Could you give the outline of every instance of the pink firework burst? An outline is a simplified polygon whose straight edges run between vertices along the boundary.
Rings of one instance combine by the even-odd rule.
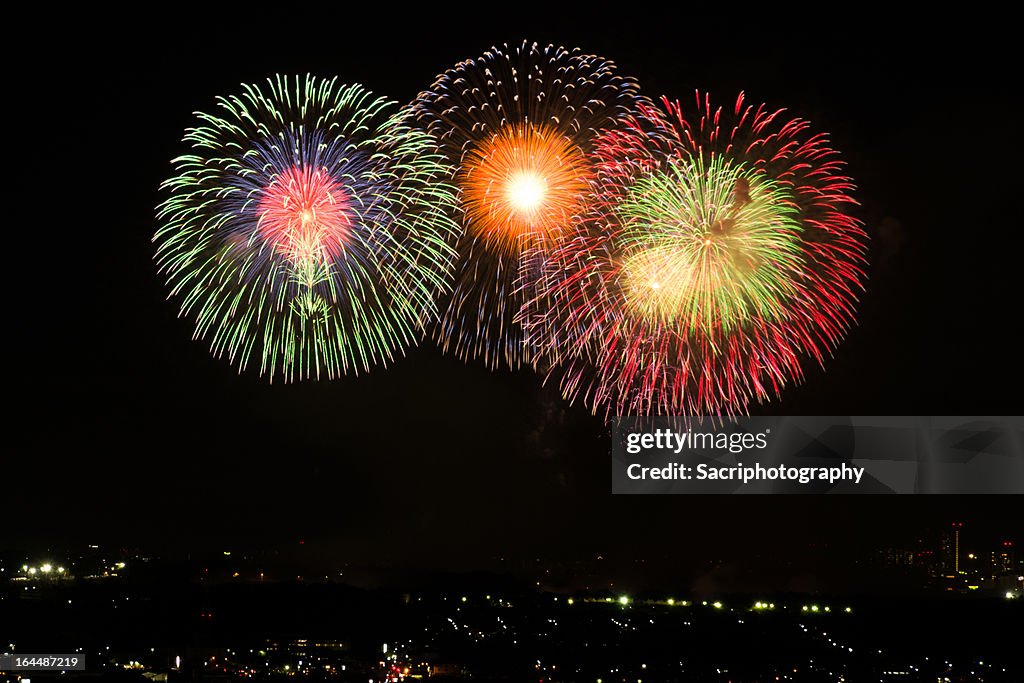
[[[265,190],[258,207],[260,236],[279,254],[296,266],[320,263],[340,259],[350,235],[352,220],[350,216],[349,199],[340,184],[336,182],[327,170],[292,167],[276,177]]]

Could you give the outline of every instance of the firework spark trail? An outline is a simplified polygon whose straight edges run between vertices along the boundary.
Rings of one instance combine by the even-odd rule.
[[[199,124],[185,133],[193,151],[174,160],[177,174],[162,185],[171,195],[157,208],[156,261],[184,315],[195,320],[195,337],[209,339],[213,354],[245,368],[255,355],[259,360],[260,374],[289,380],[363,372],[375,364],[388,362],[417,340],[437,314],[437,298],[449,290],[459,228],[454,221],[455,188],[446,181],[453,174],[430,135],[409,124],[409,112],[361,87],[308,76],[294,79],[278,76],[264,86],[244,85],[241,95],[218,98],[218,114],[197,113]]]
[[[465,233],[459,243],[454,292],[442,303],[443,310],[434,335],[441,347],[465,360],[478,357],[489,367],[515,367],[539,362],[535,347],[526,337],[520,321],[524,304],[542,305],[533,292],[548,248],[585,210],[584,198],[592,172],[588,160],[593,140],[602,129],[619,125],[641,99],[635,82],[618,76],[612,63],[602,58],[551,46],[524,43],[516,48],[493,48],[479,58],[462,62],[443,74],[413,104],[421,121],[440,141],[449,160],[460,168],[457,174]]]
[[[664,99],[660,107],[641,104],[640,113],[618,129],[604,132],[594,145],[595,175],[590,187],[589,214],[560,239],[547,262],[536,296],[546,305],[524,309],[535,314],[523,321],[533,338],[558,363],[550,373],[570,400],[581,399],[595,411],[610,414],[724,415],[746,412],[751,403],[772,399],[789,383],[801,380],[806,359],[822,365],[853,322],[853,310],[864,280],[865,231],[850,214],[853,186],[836,151],[802,119],[787,119],[782,112],[746,105],[741,94],[732,110],[717,109],[698,94],[694,110]]]

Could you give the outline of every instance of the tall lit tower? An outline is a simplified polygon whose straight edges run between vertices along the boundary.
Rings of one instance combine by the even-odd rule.
[[[943,533],[941,549],[942,555],[942,564],[945,570],[946,576],[958,576],[960,572],[959,560],[960,558],[960,533],[963,526],[963,522],[953,522],[948,530]]]
[[[954,539],[954,572],[958,575],[960,572],[959,568],[960,548],[960,530],[964,524],[961,523],[953,523]]]

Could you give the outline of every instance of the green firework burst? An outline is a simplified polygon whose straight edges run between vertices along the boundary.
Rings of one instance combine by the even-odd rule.
[[[275,77],[264,86],[244,85],[239,95],[219,98],[217,114],[197,113],[198,125],[185,131],[191,152],[174,160],[176,174],[161,186],[171,195],[157,208],[156,264],[181,304],[181,314],[195,321],[195,337],[209,340],[214,356],[226,357],[241,370],[258,358],[260,374],[290,381],[311,377],[335,377],[390,361],[421,338],[425,326],[436,317],[436,299],[449,290],[459,228],[453,219],[457,192],[447,181],[453,170],[438,151],[434,138],[409,124],[408,111],[358,85],[342,85],[331,79]]]
[[[792,272],[800,263],[798,212],[785,189],[752,169],[716,158],[706,163],[699,158],[675,159],[635,182],[617,209],[623,228],[620,238],[624,294],[629,307],[654,324],[681,323],[682,329],[727,332],[753,317],[772,320],[784,314],[786,298],[793,294]]]

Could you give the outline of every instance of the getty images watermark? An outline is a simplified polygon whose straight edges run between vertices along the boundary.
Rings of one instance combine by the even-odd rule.
[[[1021,417],[801,417],[717,419],[659,417],[655,418],[617,418],[613,424],[613,492],[626,494],[705,493],[1024,493],[1024,425]]]
[[[683,481],[734,480],[745,484],[751,481],[793,481],[805,484],[815,481],[835,482],[846,479],[859,483],[865,471],[865,467],[852,467],[843,462],[840,466],[824,467],[796,467],[783,465],[765,466],[758,462],[748,465],[738,461],[736,465],[724,465],[717,462],[712,463],[702,462],[692,465],[673,462],[664,465],[646,466],[637,461],[626,465],[626,476],[632,480],[679,480]],[[690,428],[680,432],[667,428],[656,428],[648,432],[627,432],[626,437],[626,453],[637,456],[645,451],[662,450],[678,455],[684,451],[723,451],[735,455],[766,449],[771,429],[756,433],[694,431]]]

